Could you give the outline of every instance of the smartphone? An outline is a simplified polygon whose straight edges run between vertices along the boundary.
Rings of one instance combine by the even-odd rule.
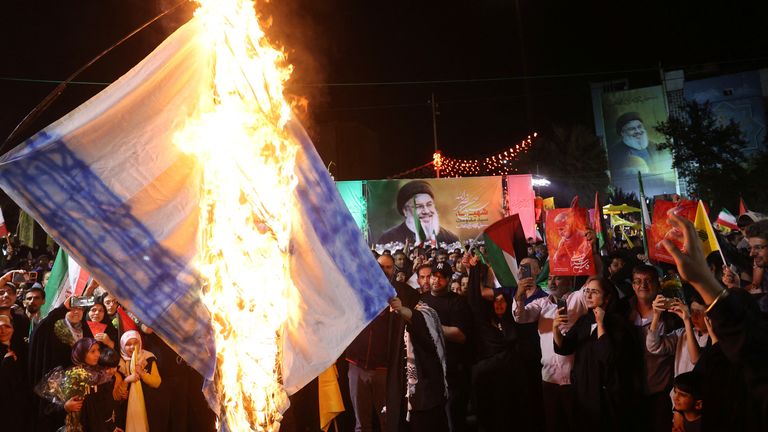
[[[95,303],[95,296],[73,296],[70,301],[70,305],[73,307],[92,307]]]
[[[28,281],[23,273],[14,273],[13,275],[12,282],[16,284],[22,283]]]
[[[567,303],[565,299],[563,298],[558,298],[556,304],[557,302],[557,308],[558,310],[562,308],[567,314]]]
[[[532,273],[531,268],[529,264],[524,264],[520,266],[520,279],[524,279],[532,277]]]
[[[664,298],[663,307],[663,309],[668,310],[673,304],[675,300],[674,298]]]
[[[28,273],[29,277],[29,281],[33,281],[33,282],[37,281],[38,273],[35,271],[31,271]]]

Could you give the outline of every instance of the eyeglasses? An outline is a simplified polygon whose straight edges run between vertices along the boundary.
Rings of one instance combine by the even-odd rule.
[[[763,244],[765,245],[752,245],[747,247],[747,249],[750,253],[754,251],[755,252],[759,252],[767,248],[768,248],[768,244]]]

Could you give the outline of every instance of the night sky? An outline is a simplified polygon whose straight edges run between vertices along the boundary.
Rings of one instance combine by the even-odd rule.
[[[589,83],[626,78],[632,88],[659,84],[659,64],[666,70],[685,67],[689,79],[768,66],[768,46],[763,32],[767,6],[708,5],[677,2],[557,2],[541,0],[452,2],[448,1],[273,0],[266,10],[275,19],[269,34],[287,48],[296,72],[288,90],[311,100],[304,122],[326,164],[333,160],[336,179],[383,178],[428,162],[433,151],[430,97],[433,92],[439,105],[438,140],[444,154],[455,157],[476,157],[495,153],[535,131],[545,134],[552,124],[569,126],[580,124],[593,128]],[[0,28],[4,56],[0,66],[0,136],[4,137],[56,84],[15,80],[61,80],[110,45],[177,1],[119,0],[5,1]],[[193,5],[186,4],[113,51],[78,77],[78,81],[109,83],[124,73],[191,16]],[[23,136],[28,137],[97,93],[104,85],[71,85]]]

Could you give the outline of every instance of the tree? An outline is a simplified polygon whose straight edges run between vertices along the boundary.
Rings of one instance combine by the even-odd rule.
[[[733,205],[739,192],[744,189],[744,182],[747,178],[746,160],[743,151],[745,141],[738,123],[731,119],[726,123],[721,122],[714,113],[709,102],[699,103],[695,101],[686,101],[682,116],[672,116],[666,121],[659,124],[655,129],[666,137],[666,142],[660,144],[659,149],[670,149],[673,156],[673,167],[677,169],[679,175],[688,182],[688,195],[706,201],[713,210]]]
[[[607,158],[605,150],[602,144],[592,131],[586,127],[579,125],[570,128],[553,125],[550,132],[541,134],[530,151],[521,158],[521,171],[527,169],[530,173],[540,174],[553,182],[549,190],[559,203],[570,203],[573,196],[579,195],[581,206],[589,207],[593,201],[595,191],[599,191],[604,197],[609,183],[607,172]]]
[[[764,213],[768,212],[768,183],[766,180],[766,173],[768,173],[768,151],[762,151],[751,156],[747,166],[747,174],[739,190],[751,209]],[[738,209],[737,204],[733,203],[733,208]]]
[[[614,188],[609,192],[608,199],[608,203],[615,205],[628,204],[626,205],[637,207],[635,208],[640,208],[640,202],[638,196],[633,192],[626,192],[620,188]]]

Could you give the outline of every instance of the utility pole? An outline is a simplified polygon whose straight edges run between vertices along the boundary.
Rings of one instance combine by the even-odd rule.
[[[438,149],[437,128],[436,124],[437,106],[435,100],[434,92],[432,92],[431,97],[432,118],[433,128],[433,132],[434,152],[436,155],[439,151]],[[436,177],[440,179],[440,166],[436,165],[435,167],[436,171]]]

